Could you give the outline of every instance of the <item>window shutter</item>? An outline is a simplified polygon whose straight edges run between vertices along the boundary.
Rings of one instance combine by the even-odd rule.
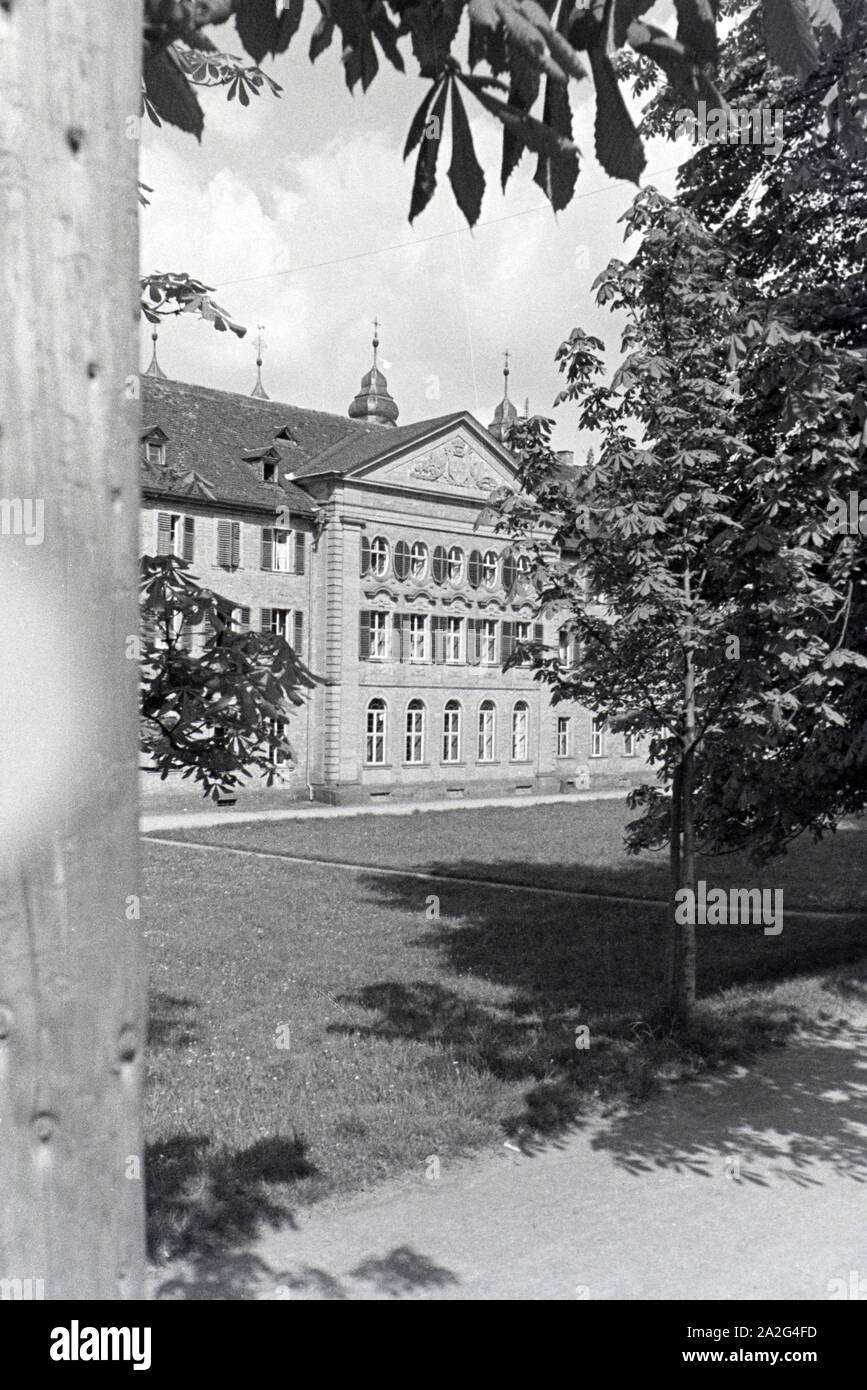
[[[503,585],[507,593],[511,591],[514,587],[517,575],[517,568],[515,560],[511,554],[507,554],[503,559],[502,568],[502,577]]]
[[[402,660],[408,661],[411,653],[410,626],[410,620],[408,615],[401,616],[401,642]]]
[[[238,615],[237,624],[240,631],[249,631],[250,625],[251,611],[249,607],[242,607],[237,610]]]
[[[368,611],[360,611],[360,635],[359,656],[361,660],[365,660],[369,658],[370,654],[370,615]]]
[[[293,620],[294,630],[294,637],[293,644],[295,652],[298,656],[302,656],[303,646],[304,620],[304,614],[300,611],[295,611]]]
[[[544,642],[544,629],[543,624],[533,624],[533,641],[540,644]]]
[[[438,664],[442,664],[444,660],[444,640],[443,619],[435,616],[432,620],[432,633],[434,662]]]
[[[481,582],[482,566],[482,556],[478,550],[475,550],[470,553],[468,563],[468,579],[469,585],[473,588],[477,588]]]
[[[261,568],[265,570],[269,570],[273,569],[273,528],[262,528],[261,559]]]
[[[409,547],[406,541],[402,540],[397,543],[394,553],[394,566],[395,576],[400,580],[405,579],[409,571],[409,566],[410,556]]]
[[[389,655],[392,660],[400,662],[404,659],[404,655],[402,647],[402,627],[400,614],[395,612],[392,616],[392,650]]]
[[[361,543],[361,563],[360,572],[363,577],[370,572],[371,557],[371,553],[370,541],[366,536],[362,536]]]
[[[296,575],[305,575],[306,548],[306,536],[304,532],[297,531],[293,533],[294,535],[294,571]]]
[[[231,546],[230,547],[231,523],[223,519],[217,519],[217,553],[216,562],[219,567],[228,568],[230,564]]]
[[[158,515],[158,530],[157,553],[161,555],[170,554],[172,549],[171,542],[171,518],[170,514],[160,512]]]
[[[231,522],[230,562],[232,568],[238,568],[240,563],[240,522]]]
[[[438,583],[442,583],[444,579],[446,571],[446,552],[443,546],[439,545],[434,548],[432,566],[432,574],[434,582]]]
[[[183,529],[182,556],[185,561],[192,562],[194,558],[194,546],[195,524],[193,517],[185,516],[183,519]]]
[[[272,629],[272,608],[261,608],[260,627],[261,633],[270,633]]]
[[[504,662],[512,654],[515,644],[514,624],[511,622],[503,621],[502,626],[501,659]]]

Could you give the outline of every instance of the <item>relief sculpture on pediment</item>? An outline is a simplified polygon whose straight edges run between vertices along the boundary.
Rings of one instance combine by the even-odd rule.
[[[474,487],[484,491],[489,491],[496,486],[496,479],[486,472],[485,462],[480,455],[463,440],[458,439],[445,444],[415,459],[409,467],[409,476],[435,482],[445,478],[457,487]]]

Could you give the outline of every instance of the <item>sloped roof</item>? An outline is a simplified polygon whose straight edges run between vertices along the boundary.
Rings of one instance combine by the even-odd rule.
[[[320,475],[332,473],[345,474],[378,458],[466,418],[465,412],[455,412],[443,416],[400,427],[372,426],[366,432],[354,434],[338,441],[294,470],[299,477]]]
[[[201,476],[217,501],[272,509],[285,502],[292,511],[313,515],[317,506],[308,493],[293,483],[263,484],[243,455],[274,444],[284,461],[278,472],[299,472],[307,461],[343,440],[375,433],[381,440],[383,428],[340,416],[182,382],[142,377],[142,434],[158,425],[166,434],[166,469],[142,462],[142,485],[148,490],[189,498],[206,496],[180,479],[193,472]],[[285,426],[291,432],[292,440],[275,440],[274,435]]]
[[[314,515],[318,505],[304,487],[305,477],[344,475],[423,438],[433,436],[463,421],[485,436],[487,432],[470,414],[460,411],[396,428],[173,380],[142,377],[142,435],[158,427],[166,435],[165,468],[142,460],[142,485],[147,492],[254,507],[273,512],[283,503],[300,515]],[[273,448],[282,460],[278,468],[279,483],[265,483],[258,479],[251,460]],[[203,491],[189,475],[197,474],[208,491]],[[299,482],[285,481],[285,472],[293,473]],[[290,438],[276,438],[283,431]]]

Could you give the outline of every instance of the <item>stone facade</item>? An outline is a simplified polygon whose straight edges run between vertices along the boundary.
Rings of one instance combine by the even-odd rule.
[[[297,795],[334,803],[500,794],[514,795],[633,783],[641,778],[644,759],[617,733],[594,734],[591,713],[574,705],[551,705],[547,690],[522,667],[502,671],[502,660],[516,639],[558,644],[557,622],[540,619],[504,538],[477,524],[489,491],[515,479],[509,452],[467,412],[403,428],[332,417],[170,382],[146,380],[144,441],[149,460],[143,480],[142,553],[171,548],[190,557],[198,580],[237,603],[239,621],[283,631],[319,681],[303,709],[291,716],[288,728],[295,758],[285,782]],[[234,449],[217,464],[217,451],[231,443],[234,420]],[[147,790],[167,785],[146,777]]]

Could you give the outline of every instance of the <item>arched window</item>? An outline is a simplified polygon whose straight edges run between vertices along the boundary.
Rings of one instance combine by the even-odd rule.
[[[442,583],[446,574],[446,552],[443,546],[439,545],[434,548],[432,566],[432,576],[435,583]]]
[[[454,546],[449,549],[448,553],[447,568],[448,578],[451,583],[456,585],[462,582],[464,573],[464,553],[460,547]]]
[[[517,558],[516,565],[516,579],[518,586],[522,592],[526,592],[531,586],[531,571],[530,560],[527,555],[521,555]]]
[[[402,540],[397,543],[394,553],[394,571],[397,579],[402,580],[406,578],[409,572],[410,566],[410,548],[406,541]]]
[[[503,586],[507,592],[511,592],[515,585],[517,574],[517,567],[515,559],[509,552],[503,557],[502,568],[502,578]]]
[[[493,701],[485,700],[480,704],[478,720],[478,739],[477,756],[479,762],[492,762],[495,758],[496,723],[496,709]]]
[[[491,590],[495,588],[497,583],[499,564],[498,557],[495,551],[489,550],[484,555],[482,567],[482,580],[486,588]]]
[[[457,700],[448,700],[444,709],[443,732],[443,762],[460,762],[461,727],[461,706]]]
[[[512,716],[511,745],[511,760],[516,761],[526,761],[529,757],[529,707],[526,701],[518,700],[514,706]]]
[[[411,577],[417,581],[423,580],[426,576],[428,568],[429,557],[427,545],[420,541],[415,541],[411,547],[410,562],[410,569]]]
[[[414,763],[419,764],[424,762],[425,708],[423,702],[419,699],[413,699],[408,703],[406,715],[405,744],[405,760],[407,764]]]
[[[483,564],[481,554],[477,549],[470,552],[468,560],[468,582],[472,588],[478,588],[482,577],[482,566]]]
[[[389,562],[389,546],[387,540],[383,537],[376,537],[370,544],[370,566],[373,574],[379,577],[383,577],[387,574]]]
[[[379,697],[375,697],[368,703],[366,717],[365,750],[365,763],[369,765],[383,765],[386,761],[386,708],[385,701]]]

